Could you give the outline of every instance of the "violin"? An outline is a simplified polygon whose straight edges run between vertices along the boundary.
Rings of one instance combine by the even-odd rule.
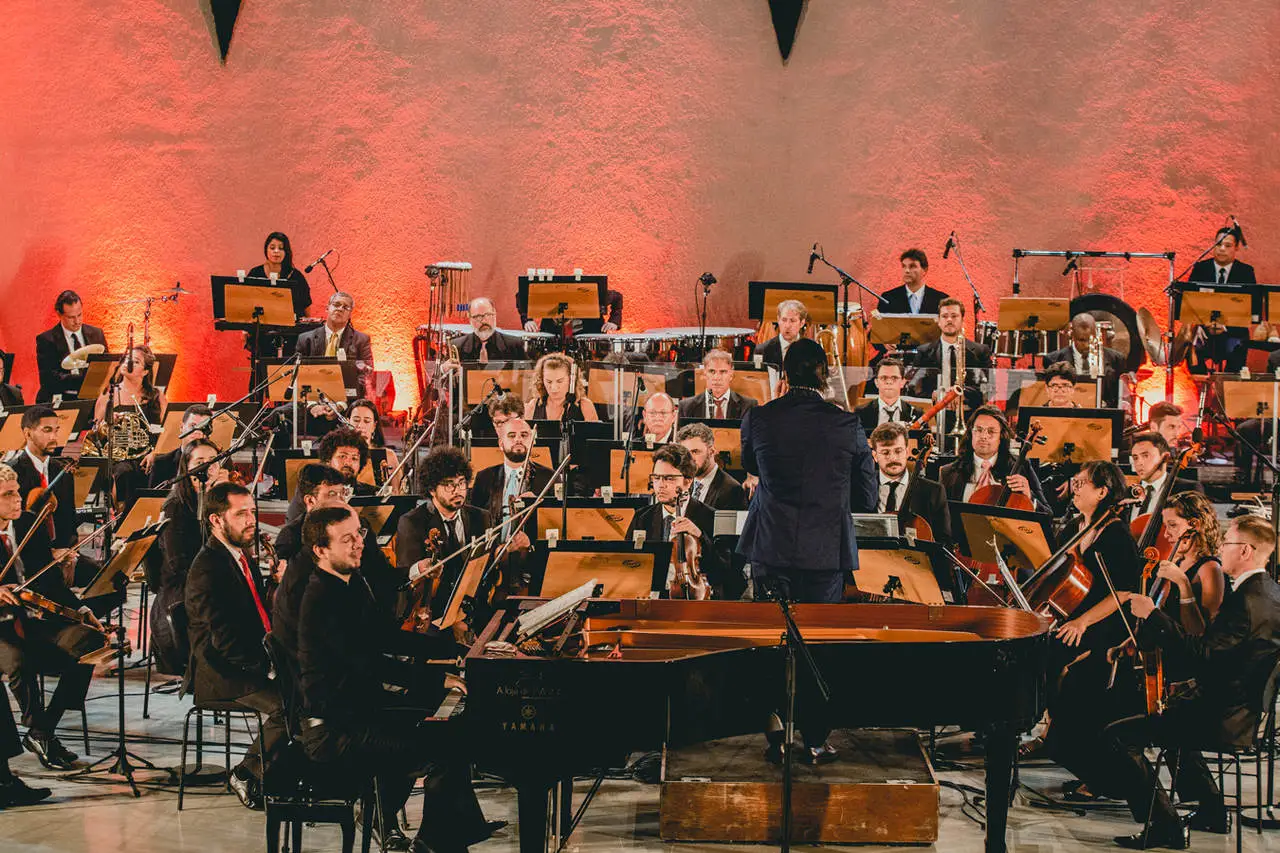
[[[438,578],[420,578],[420,583],[415,586],[407,615],[400,626],[402,630],[417,633],[425,633],[429,629],[431,616],[430,603],[438,584]],[[424,541],[425,551],[424,561],[434,563],[441,548],[444,544],[444,535],[440,528],[433,527]]]
[[[25,509],[30,512],[39,515],[44,512],[44,522],[48,534],[51,540],[55,538],[55,530],[53,518],[58,508],[58,502],[53,490],[59,481],[69,472],[73,472],[79,468],[79,460],[71,460],[61,467],[47,486],[40,486],[32,488],[28,493],[25,503]]]
[[[673,550],[674,578],[669,589],[670,597],[694,600],[707,600],[710,596],[710,588],[708,580],[700,569],[700,541],[690,534],[681,532],[673,536]],[[680,509],[689,493],[681,490],[676,497],[676,518],[688,517]]]

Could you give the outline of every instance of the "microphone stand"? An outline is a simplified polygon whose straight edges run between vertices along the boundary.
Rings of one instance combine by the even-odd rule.
[[[1234,236],[1231,232],[1220,234],[1217,238],[1210,246],[1203,250],[1191,264],[1175,277],[1175,280],[1180,280],[1189,274],[1196,264],[1208,256],[1224,241],[1227,236]]]
[[[1215,410],[1210,410],[1205,413],[1208,420],[1218,423],[1224,427],[1229,435],[1237,442],[1237,447],[1247,448],[1272,474],[1271,494],[1270,498],[1271,522],[1273,533],[1280,530],[1280,467],[1259,448],[1239,433],[1232,420],[1223,413]],[[1274,580],[1280,574],[1280,563],[1277,559],[1277,555],[1273,549],[1269,562],[1269,572]],[[1273,417],[1273,440],[1275,435],[1275,425]]]
[[[629,421],[630,428],[627,432],[624,447],[624,455],[622,469],[622,477],[626,493],[630,494],[630,469],[633,456],[635,434],[636,435],[640,393],[644,392],[645,386],[641,375],[638,371],[635,375],[635,383],[633,393],[633,399]],[[566,500],[568,496],[568,490],[566,486],[565,494]]]
[[[708,307],[708,302],[712,286],[716,279],[707,272],[698,278],[703,290],[701,309],[699,313],[699,331],[697,357],[701,359],[706,353],[709,347],[706,335]],[[697,294],[695,289],[695,307],[697,303]]]
[[[963,259],[959,238],[952,232],[953,249],[965,279],[969,286],[973,295],[974,303],[974,336],[976,339],[979,326],[980,316],[986,312],[980,295]]]
[[[849,299],[849,285],[855,285],[866,293],[877,298],[877,310],[880,303],[887,301],[883,295],[863,284],[840,267],[826,259],[823,251],[819,245],[815,258],[837,273],[840,278],[843,289],[843,295],[844,311],[840,323],[842,330],[842,352],[848,352],[848,340],[850,324]]]
[[[321,256],[318,260],[317,263],[323,267],[333,290],[335,293],[339,292],[325,257]]]

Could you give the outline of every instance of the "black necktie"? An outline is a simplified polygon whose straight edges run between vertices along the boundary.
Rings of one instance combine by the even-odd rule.
[[[891,422],[895,421],[895,417],[896,407],[891,409],[885,409],[886,418],[886,422]]]
[[[1226,284],[1226,269],[1220,267],[1218,271],[1218,277],[1217,284]]]
[[[1149,484],[1145,486],[1145,493],[1143,501],[1139,509],[1139,514],[1145,514],[1150,512],[1154,491],[1154,486]]]
[[[71,338],[72,336],[72,346],[73,350],[77,350],[82,348],[82,344],[80,336],[78,332],[73,332]]]
[[[674,516],[664,513],[663,514],[662,541],[669,541],[671,538],[671,532],[673,517]]]
[[[897,511],[897,491],[901,483],[898,481],[892,481],[887,484],[889,491],[885,506],[884,512],[889,513]]]

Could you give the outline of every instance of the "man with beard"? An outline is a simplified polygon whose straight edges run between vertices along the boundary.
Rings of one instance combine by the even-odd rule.
[[[370,484],[357,481],[357,477],[369,459],[369,449],[367,441],[357,430],[349,428],[331,430],[320,441],[317,452],[319,462],[336,469],[344,476],[347,486],[354,496],[362,497],[376,495],[376,488]],[[286,523],[295,522],[303,516],[305,509],[300,492],[295,489],[286,514]]]
[[[686,424],[679,431],[675,439],[689,452],[695,467],[691,489],[691,497],[705,504],[714,510],[745,510],[747,501],[744,486],[717,465],[715,434],[711,428],[701,423]]]
[[[531,460],[525,464],[533,448],[533,434],[531,426],[522,417],[506,420],[499,430],[499,447],[505,456],[502,463],[485,469],[476,474],[470,497],[470,503],[485,510],[495,522],[500,519],[504,522],[502,540],[513,539],[508,555],[509,562],[504,571],[505,585],[509,592],[519,573],[523,554],[528,551],[537,530],[536,513],[531,513],[518,529],[512,530],[509,523],[510,517],[521,510],[524,500],[535,498],[550,481],[553,471]]]
[[[263,637],[271,629],[260,572],[250,564],[246,551],[253,543],[255,525],[253,497],[246,488],[232,483],[219,483],[208,490],[205,507],[211,537],[194,560],[187,577],[185,596],[196,702],[233,702],[265,715],[260,741],[256,739],[230,777],[229,784],[245,806],[254,807],[260,800],[259,787],[264,763],[270,763],[284,743],[285,730],[281,697],[269,678],[269,665],[263,646]]]
[[[912,472],[907,471],[908,450],[907,446],[908,426],[900,422],[887,422],[876,427],[870,435],[870,444],[878,472],[878,496],[877,513],[897,513],[900,526],[905,527],[915,517],[923,518],[932,528],[934,540],[946,546],[951,542],[949,515],[946,495],[940,484],[924,477],[924,472],[918,469]],[[908,507],[907,491],[913,477],[919,479],[911,493]]]
[[[469,318],[473,331],[451,341],[457,347],[460,360],[484,363],[489,361],[522,360],[526,358],[525,348],[521,338],[498,331],[496,327],[496,311],[491,299],[481,296],[470,301]]]
[[[486,824],[475,797],[457,730],[451,721],[422,722],[422,711],[396,707],[395,699],[383,689],[384,683],[396,684],[403,668],[387,661],[387,639],[398,632],[377,604],[359,569],[365,544],[359,519],[347,506],[313,509],[304,525],[304,544],[315,567],[302,599],[298,635],[299,684],[303,708],[299,738],[309,758],[361,775],[378,774],[385,814],[393,814],[406,801],[416,778],[424,778],[423,814],[416,839],[410,848],[397,828],[387,833],[388,849],[412,849],[416,851],[461,851],[487,837],[501,823]],[[437,674],[437,696],[443,696],[442,685]]]

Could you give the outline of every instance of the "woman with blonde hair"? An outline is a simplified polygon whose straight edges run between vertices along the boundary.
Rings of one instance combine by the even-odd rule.
[[[572,359],[561,353],[549,353],[539,359],[534,368],[535,397],[525,402],[525,419],[571,421],[577,420],[600,421],[595,406],[585,395],[585,386],[578,374],[577,367]]]

